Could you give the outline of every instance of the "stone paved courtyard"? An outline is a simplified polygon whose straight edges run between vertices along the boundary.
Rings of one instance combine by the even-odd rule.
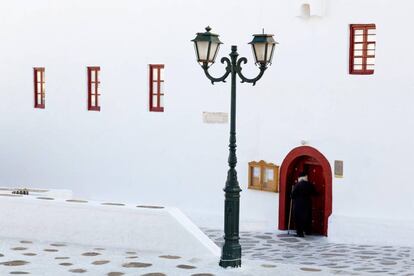
[[[330,243],[325,237],[313,236],[308,236],[305,238],[298,238],[277,232],[273,233],[267,232],[241,232],[241,241],[243,256],[246,259],[252,259],[265,261],[276,264],[280,263],[302,265],[313,265],[329,269],[332,274],[349,275],[414,275],[414,248],[404,247],[361,245],[342,244]],[[222,243],[222,231],[210,229],[203,229],[204,232],[220,246]]]
[[[173,252],[141,251],[134,249],[100,248],[73,244],[57,243],[49,243],[16,239],[0,239],[0,275],[25,275],[48,276],[80,275],[105,276],[139,275],[148,276],[220,276],[227,276],[293,275],[304,276],[315,272],[319,275],[331,275],[324,269],[320,269],[314,266],[302,266],[279,264],[273,264],[268,262],[244,260],[242,268],[224,270],[218,266],[218,258],[202,259],[194,257],[174,255]]]
[[[19,239],[0,239],[0,275],[48,275],[52,276],[69,275],[105,275],[110,276],[133,275],[158,276],[171,275],[205,276],[220,275],[247,275],[252,276],[271,275],[285,275],[289,276],[302,275],[397,275],[405,276],[414,275],[414,248],[404,247],[361,245],[341,244],[331,243],[324,237],[309,236],[303,239],[276,232],[241,232],[241,243],[243,247],[243,267],[238,269],[223,270],[217,264],[218,258],[202,259],[192,256],[179,256],[173,252],[141,251],[134,249],[105,248],[53,242],[49,243]],[[202,229],[220,246],[222,241],[222,231],[213,229]]]

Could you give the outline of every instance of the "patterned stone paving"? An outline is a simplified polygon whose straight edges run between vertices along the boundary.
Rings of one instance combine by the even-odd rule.
[[[414,275],[414,248],[406,247],[359,245],[330,243],[325,237],[315,236],[308,236],[304,238],[298,238],[292,235],[278,233],[262,232],[240,232],[241,240],[243,258],[266,261],[277,264],[278,263],[304,265],[311,265],[323,268],[328,268],[332,274],[351,275],[403,275],[405,276]],[[215,243],[221,247],[223,240],[223,235],[222,231],[213,229],[202,229]],[[320,269],[303,267],[301,270],[311,272],[321,271]]]
[[[201,259],[194,256],[180,256],[171,252],[144,252],[137,249],[119,249],[77,245],[58,242],[45,243],[23,239],[0,239],[0,275],[48,275],[52,276],[77,275],[108,275],[112,276],[133,275],[159,276],[163,275],[192,276],[245,275],[256,276],[290,275],[385,275],[414,276],[414,248],[404,247],[361,245],[341,244],[331,243],[324,237],[309,236],[305,238],[298,238],[284,234],[265,232],[241,232],[241,242],[243,249],[243,265],[241,269],[224,270],[217,265],[217,258]],[[222,242],[222,231],[213,229],[203,229],[219,246]]]
[[[56,242],[47,243],[22,239],[0,239],[0,275],[27,275],[50,276],[79,275],[97,275],[119,276],[124,275],[167,276],[227,276],[296,275],[308,275],[310,271],[317,271],[328,272],[325,268],[320,269],[314,266],[289,266],[282,264],[275,265],[270,263],[243,260],[243,268],[224,270],[218,266],[218,258],[214,257],[206,259],[198,258],[194,256],[180,256],[171,252],[147,252],[136,249],[131,250],[115,248],[101,248]]]

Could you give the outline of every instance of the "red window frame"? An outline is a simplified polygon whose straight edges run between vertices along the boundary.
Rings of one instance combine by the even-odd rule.
[[[164,112],[164,93],[163,89],[164,85],[164,79],[161,79],[161,71],[164,70],[164,64],[150,64],[149,67],[150,72],[149,73],[149,103],[150,111],[153,112]]]
[[[376,24],[350,24],[350,41],[349,64],[349,74],[366,75],[373,74],[375,64],[371,63],[367,63],[369,59],[375,59],[375,51],[376,45],[375,36],[375,32],[372,33],[368,30],[376,30]],[[355,63],[355,59],[361,60],[360,64]]]
[[[100,106],[99,96],[101,96],[99,86],[100,88],[100,82],[99,77],[100,67],[96,66],[89,66],[91,67],[87,67],[87,71],[88,91],[88,110],[93,111],[100,111],[101,107]]]
[[[45,68],[43,67],[35,67],[34,69],[33,67],[34,77],[34,108],[38,108],[43,109],[45,108]]]

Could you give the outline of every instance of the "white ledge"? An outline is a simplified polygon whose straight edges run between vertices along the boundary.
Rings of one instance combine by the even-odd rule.
[[[170,252],[184,256],[200,257],[213,256],[218,256],[220,252],[219,248],[177,208],[156,206],[145,206],[117,203],[58,199],[50,197],[16,196],[2,194],[0,198],[0,236],[5,237],[37,240],[41,241],[62,242],[90,245],[100,247],[128,248],[143,251],[157,251],[166,254]]]

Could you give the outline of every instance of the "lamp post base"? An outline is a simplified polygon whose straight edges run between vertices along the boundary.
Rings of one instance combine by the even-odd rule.
[[[234,260],[220,260],[220,261],[219,265],[224,268],[231,267],[235,268],[240,267],[241,267],[241,259],[238,259]]]
[[[224,268],[231,267],[240,267],[241,265],[241,246],[238,242],[234,243],[226,241],[222,249],[222,256],[220,260],[219,265]]]

